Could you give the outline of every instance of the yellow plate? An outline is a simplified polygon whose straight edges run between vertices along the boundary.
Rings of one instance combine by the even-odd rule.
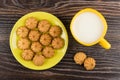
[[[59,63],[61,59],[62,59],[66,52],[68,45],[68,35],[64,25],[63,24],[57,17],[49,13],[43,12],[33,12],[28,14],[27,14],[19,19],[15,24],[11,32],[10,37],[10,46],[12,53],[18,62],[24,66],[24,67],[34,70],[44,70],[50,68],[54,66],[58,63]],[[54,57],[50,58],[51,59],[46,59],[45,63],[41,66],[35,66],[32,61],[26,61],[22,59],[21,54],[22,50],[18,49],[17,46],[17,42],[18,38],[16,34],[16,29],[17,31],[18,27],[26,25],[25,24],[25,20],[29,17],[34,17],[38,19],[39,20],[45,19],[51,22],[52,25],[57,25],[61,27],[63,32],[62,33],[61,37],[64,39],[65,43],[64,47],[61,49],[55,51],[55,53]]]

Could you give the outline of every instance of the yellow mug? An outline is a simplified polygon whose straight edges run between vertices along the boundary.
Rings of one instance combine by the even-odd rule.
[[[73,18],[70,25],[70,29],[72,34],[76,41],[80,43],[81,44],[85,45],[86,46],[91,46],[98,43],[104,48],[106,49],[110,49],[111,47],[110,43],[104,38],[105,35],[107,31],[107,23],[104,17],[101,13],[94,9],[90,8],[85,8],[87,9],[84,9],[80,11],[77,13],[76,14]]]

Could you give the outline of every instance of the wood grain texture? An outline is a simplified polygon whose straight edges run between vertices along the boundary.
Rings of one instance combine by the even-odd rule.
[[[1,0],[0,3],[0,79],[3,80],[120,80],[120,0],[70,0]],[[17,62],[13,56],[10,49],[9,44],[9,37],[13,26],[18,19],[27,13],[32,12],[34,11],[45,11],[53,14],[60,18],[66,27],[66,28],[68,32],[69,40],[69,44],[68,49],[65,56],[64,57],[61,62],[52,68],[47,70],[41,71],[36,71],[30,70],[24,67]],[[71,20],[75,13],[82,9],[89,7],[90,7],[95,9],[101,12],[105,17],[108,23],[108,31],[105,37],[110,43],[111,43],[112,47],[110,50],[106,50],[100,47],[98,44],[94,46],[90,47],[86,47],[79,44],[74,40],[70,32],[69,26]],[[73,58],[74,54],[79,51],[85,51],[87,55],[95,58],[97,62],[96,68],[92,71],[86,71],[83,67],[83,66],[76,65],[73,60]]]

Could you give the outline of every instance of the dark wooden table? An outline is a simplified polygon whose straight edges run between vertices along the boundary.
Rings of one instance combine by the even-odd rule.
[[[120,0],[0,0],[0,80],[120,80]],[[61,62],[52,68],[42,71],[36,71],[28,69],[19,64],[15,59],[12,54],[9,45],[9,39],[10,33],[13,27],[13,26],[18,19],[27,13],[32,12],[34,11],[43,11],[51,13],[57,16],[64,24],[65,25],[68,32],[69,40],[69,44],[68,49],[65,56],[64,57]],[[105,17],[108,23],[108,31],[105,37],[110,43],[111,43],[112,47],[110,50],[106,50],[100,47],[98,44],[94,46],[90,47],[86,47],[79,44],[74,40],[70,32],[69,26],[71,20],[75,13],[82,9],[89,7],[90,7],[95,9],[101,12]],[[87,55],[95,58],[97,62],[97,64],[94,70],[92,71],[86,71],[83,66],[76,65],[73,60],[73,58],[74,54],[79,51],[85,51]]]

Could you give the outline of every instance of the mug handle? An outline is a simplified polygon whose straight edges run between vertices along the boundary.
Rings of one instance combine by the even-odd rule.
[[[106,49],[110,49],[111,47],[111,45],[106,39],[102,38],[99,43],[102,47]]]

